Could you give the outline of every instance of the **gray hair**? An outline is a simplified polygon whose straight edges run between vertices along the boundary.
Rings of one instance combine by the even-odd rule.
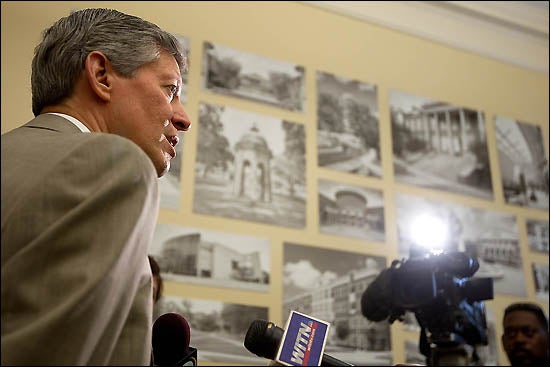
[[[38,116],[44,107],[59,103],[71,95],[78,79],[83,71],[88,54],[93,51],[100,51],[110,60],[116,72],[125,77],[131,78],[140,67],[158,59],[162,50],[174,56],[182,74],[186,71],[186,58],[184,50],[173,35],[161,29],[156,25],[138,17],[107,9],[83,9],[60,19],[49,28],[43,31],[41,43],[36,46],[32,63],[31,85],[32,91],[32,108],[34,115]]]

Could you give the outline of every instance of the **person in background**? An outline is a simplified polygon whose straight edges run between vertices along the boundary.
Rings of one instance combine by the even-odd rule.
[[[177,132],[189,129],[190,121],[180,101],[182,74],[187,70],[184,52],[174,36],[142,18],[109,9],[83,9],[64,16],[43,32],[41,41],[34,50],[31,78],[33,120],[1,136],[1,365],[148,365],[150,360],[152,328],[152,278],[147,256],[157,219],[159,206],[158,178],[168,171],[178,141]]]
[[[155,306],[162,295],[163,283],[162,278],[160,272],[160,268],[158,264],[154,258],[149,254],[148,257],[152,273],[153,293],[153,305]]]
[[[550,347],[548,329],[548,320],[543,310],[537,305],[533,303],[513,303],[505,309],[503,320],[503,334],[501,338],[503,347],[512,366],[549,366]]]

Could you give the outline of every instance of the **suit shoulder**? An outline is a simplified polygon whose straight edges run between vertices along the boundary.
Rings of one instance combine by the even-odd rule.
[[[152,162],[145,152],[135,143],[128,139],[114,134],[102,133],[91,133],[89,134],[81,134],[85,137],[79,136],[75,142],[75,150],[81,150],[83,154],[93,160],[102,160],[109,164],[120,165],[129,165],[135,169],[140,169],[146,173],[150,173],[156,176],[156,172]]]

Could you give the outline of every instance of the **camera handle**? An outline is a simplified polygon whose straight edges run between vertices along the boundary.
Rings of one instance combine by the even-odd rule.
[[[425,328],[421,328],[421,332],[419,344],[419,348],[422,354],[426,355],[426,362],[428,366],[468,366],[477,365],[479,359],[475,347],[465,342],[459,334],[446,332],[440,333],[428,333]]]
[[[446,346],[440,346],[436,344],[430,344],[430,355],[427,361],[428,366],[468,366],[472,365],[474,348],[469,345],[465,344]]]

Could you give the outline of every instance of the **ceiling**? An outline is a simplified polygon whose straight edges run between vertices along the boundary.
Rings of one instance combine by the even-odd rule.
[[[539,72],[549,73],[549,1],[392,1],[302,1],[302,3],[371,23],[383,26],[434,41],[480,55]]]

